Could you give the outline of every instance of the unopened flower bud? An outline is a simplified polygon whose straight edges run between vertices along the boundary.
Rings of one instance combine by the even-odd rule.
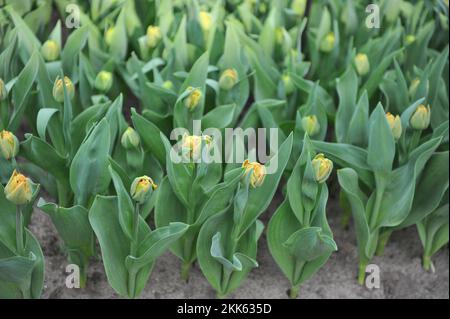
[[[333,51],[335,44],[335,36],[333,32],[329,32],[322,40],[320,46],[320,51],[321,51],[325,53],[329,53],[332,51]]]
[[[406,45],[410,45],[414,43],[416,41],[416,37],[414,35],[410,34],[411,35],[407,35],[405,39],[405,41]]]
[[[168,90],[173,90],[174,86],[172,81],[168,80],[167,80],[163,82],[162,87],[163,87]]]
[[[213,22],[213,20],[211,14],[205,11],[200,11],[199,14],[199,23],[203,31],[207,32],[211,29]]]
[[[411,83],[408,91],[410,99],[414,99],[417,92],[417,90],[421,82],[419,78],[415,78]]]
[[[6,199],[16,205],[23,205],[28,203],[31,201],[33,194],[33,183],[30,179],[14,170],[14,171],[9,181],[5,187],[4,192]]]
[[[52,61],[56,60],[59,56],[60,52],[60,50],[59,46],[57,42],[53,40],[48,40],[42,45],[41,50],[42,55],[46,61]]]
[[[284,87],[286,95],[290,95],[294,92],[295,88],[294,84],[292,80],[292,79],[289,74],[283,74],[282,76],[282,80]]]
[[[7,93],[4,81],[0,78],[0,101],[2,101],[6,99],[7,95]]]
[[[410,123],[411,127],[416,130],[424,130],[429,127],[431,116],[431,109],[429,105],[426,108],[425,105],[421,104],[416,110],[412,116],[411,115]]]
[[[58,76],[55,81],[54,83],[53,90],[53,96],[55,100],[61,103],[64,102],[64,87],[65,85],[69,98],[71,99],[73,98],[75,93],[75,89],[73,84],[71,80],[66,76],[64,76],[64,80],[63,80]]]
[[[187,155],[190,160],[196,161],[200,158],[201,154],[202,146],[205,145],[209,149],[210,149],[212,141],[211,137],[207,135],[200,136],[184,134],[181,143],[182,152]]]
[[[295,14],[301,17],[305,16],[303,15],[305,14],[307,1],[305,0],[293,0],[291,4],[291,8]]]
[[[302,118],[301,122],[303,130],[310,136],[313,136],[319,133],[320,131],[320,125],[316,116],[314,115],[309,115],[311,116],[306,116]]]
[[[315,179],[318,183],[323,183],[327,180],[331,173],[333,169],[333,162],[325,157],[324,154],[317,154],[311,162],[313,169],[314,169]]]
[[[400,116],[396,115],[396,116],[393,115],[389,112],[387,112],[386,115],[386,119],[391,129],[393,136],[396,141],[401,138],[402,132],[402,126]]]
[[[367,55],[362,53],[360,53],[356,55],[354,59],[354,63],[357,71],[360,76],[363,76],[369,73],[370,71],[370,65],[369,60]]]
[[[0,132],[0,154],[4,159],[9,160],[17,155],[19,151],[19,142],[16,136],[10,132],[4,130]]]
[[[254,188],[261,186],[263,184],[266,174],[266,170],[265,166],[257,162],[251,162],[247,159],[243,162],[242,166],[245,170],[245,176],[247,176],[252,170],[252,174],[250,178],[250,185]]]
[[[130,189],[130,193],[133,200],[134,200],[140,204],[142,204],[146,203],[151,196],[152,192],[157,188],[157,186],[150,177],[146,176],[143,176],[136,178],[133,182]]]
[[[97,75],[95,79],[95,83],[94,84],[96,89],[102,92],[106,92],[109,91],[112,86],[113,82],[113,75],[111,72],[102,70]]]
[[[124,148],[127,149],[137,148],[139,146],[140,142],[140,137],[138,133],[131,127],[128,127],[123,134],[121,138],[121,143]]]
[[[186,107],[187,108],[191,111],[193,111],[198,105],[202,97],[202,93],[200,90],[200,89],[189,87],[191,88],[187,88],[191,90],[191,91],[187,97],[185,98],[184,103]]]
[[[147,29],[147,43],[150,48],[152,48],[156,47],[162,38],[162,34],[160,28],[157,26],[149,26]]]
[[[220,77],[219,81],[219,85],[222,90],[226,90],[227,91],[233,88],[236,84],[238,80],[238,74],[236,70],[234,69],[226,69],[222,74]]]
[[[111,27],[107,29],[105,33],[105,43],[109,46],[111,46],[114,41],[115,34],[116,30],[115,27]]]

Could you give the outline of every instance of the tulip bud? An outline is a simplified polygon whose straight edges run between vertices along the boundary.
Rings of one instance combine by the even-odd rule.
[[[416,37],[415,36],[410,34],[411,35],[407,35],[405,39],[405,41],[406,45],[410,45],[414,43],[416,41]]]
[[[316,116],[315,115],[311,115],[309,116],[303,117],[301,121],[303,130],[310,136],[313,136],[319,133],[320,129],[320,125]]]
[[[259,13],[263,14],[267,12],[267,4],[263,2],[261,2],[258,7],[258,9]]]
[[[187,154],[190,160],[191,159],[195,161],[200,158],[201,153],[202,143],[206,143],[206,147],[210,148],[211,146],[212,139],[210,136],[206,135],[201,136],[191,135],[184,134],[181,143],[182,150],[183,154]]]
[[[417,90],[421,82],[419,78],[415,78],[411,83],[408,91],[410,99],[414,99],[417,92]]]
[[[200,11],[199,14],[199,23],[201,27],[204,32],[208,32],[210,29],[213,23],[213,20],[211,14],[205,11]]]
[[[238,80],[238,74],[236,70],[234,69],[226,69],[221,75],[219,80],[219,84],[220,88],[227,91],[233,88],[236,84]]]
[[[283,74],[282,76],[282,80],[284,87],[286,95],[290,95],[294,92],[295,88],[294,84],[291,77],[287,74]]]
[[[41,50],[42,55],[46,61],[52,61],[56,60],[59,56],[60,52],[60,50],[59,46],[57,42],[53,40],[48,40],[42,45]]]
[[[167,80],[163,82],[162,87],[163,87],[168,90],[173,90],[174,86],[172,82],[173,81]]]
[[[95,79],[94,85],[96,89],[100,91],[105,92],[109,91],[112,86],[113,82],[113,74],[110,72],[102,70],[97,75]]]
[[[198,105],[202,97],[202,93],[200,90],[195,88],[189,87],[188,89],[192,90],[191,91],[187,97],[185,98],[184,103],[186,107],[187,108],[191,111],[193,111]]]
[[[6,87],[5,86],[4,82],[0,77],[0,101],[2,101],[6,99],[7,95]]]
[[[426,108],[422,103],[416,110],[412,116],[411,115],[410,123],[412,128],[416,130],[424,130],[429,126],[431,117],[431,109],[429,105]]]
[[[156,47],[162,38],[162,36],[160,28],[157,26],[149,26],[147,29],[147,43],[150,48],[152,48]]]
[[[17,155],[19,150],[19,142],[16,136],[10,132],[4,130],[0,132],[0,154],[4,159],[9,160]]]
[[[107,29],[105,33],[105,42],[109,47],[114,42],[115,32],[115,27],[111,27]]]
[[[9,181],[5,187],[4,192],[6,199],[16,205],[23,205],[28,203],[31,201],[33,194],[32,188],[33,184],[31,180],[23,175],[14,170],[14,171]]]
[[[333,162],[325,157],[324,154],[317,154],[311,162],[313,169],[314,169],[315,179],[318,183],[322,183],[326,181],[330,175],[333,169]]]
[[[356,55],[354,59],[354,63],[357,71],[360,76],[363,76],[369,73],[370,71],[370,65],[367,54],[360,53]]]
[[[401,137],[402,133],[402,126],[400,116],[396,115],[396,116],[393,115],[389,112],[386,113],[386,118],[388,122],[392,132],[393,136],[396,141]]]
[[[305,16],[303,15],[305,14],[307,1],[305,0],[293,0],[291,5],[291,9],[293,10],[295,14],[301,17]]]
[[[150,177],[146,176],[143,176],[136,178],[133,182],[130,189],[130,193],[133,200],[134,200],[140,204],[145,204],[143,203],[147,202],[151,195],[153,190],[154,190],[158,187],[157,186]]]
[[[128,127],[123,134],[121,138],[121,143],[124,148],[127,149],[137,148],[139,146],[140,142],[140,137],[138,133],[131,127]]]
[[[266,174],[266,170],[265,166],[257,162],[251,162],[250,163],[248,159],[243,162],[242,166],[245,170],[245,176],[247,176],[251,170],[252,174],[250,178],[250,185],[254,188],[261,186],[263,184]]]
[[[71,99],[73,98],[75,93],[75,89],[73,84],[71,80],[66,76],[64,76],[64,81],[58,76],[55,81],[54,83],[53,90],[53,96],[55,100],[61,103],[64,102],[64,86],[62,85],[65,85],[69,98]]]
[[[281,45],[283,44],[284,40],[284,29],[281,27],[276,27],[275,30],[275,40],[276,44]]]
[[[335,44],[335,36],[333,32],[329,32],[322,40],[320,46],[320,51],[321,51],[325,53],[329,53],[332,51],[333,51]]]

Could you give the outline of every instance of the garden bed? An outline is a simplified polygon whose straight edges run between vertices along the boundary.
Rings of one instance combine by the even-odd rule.
[[[357,284],[356,275],[357,255],[356,242],[353,229],[343,230],[340,224],[341,213],[335,202],[330,202],[328,212],[329,222],[334,231],[336,242],[339,248],[338,252],[332,255],[328,263],[310,280],[304,284],[299,295],[300,299],[317,298],[449,298],[449,251],[447,247],[438,252],[434,259],[435,273],[425,272],[421,266],[421,255],[422,251],[419,238],[414,227],[394,233],[390,242],[386,248],[384,256],[375,258],[373,262],[380,267],[381,288],[370,290]],[[41,243],[46,257],[46,276],[42,298],[120,298],[108,284],[102,264],[99,260],[92,262],[88,273],[89,279],[85,289],[67,289],[65,283],[67,261],[60,247],[61,243],[48,216],[37,210],[34,215],[31,228]],[[180,260],[167,251],[157,262],[150,280],[140,298],[164,299],[173,298],[215,298],[215,293],[201,273],[197,265],[191,271],[189,283],[184,283],[179,277]],[[265,234],[263,235],[258,252],[258,260],[260,267],[251,272],[244,285],[231,294],[229,298],[287,298],[288,282],[278,268],[268,251]],[[263,217],[265,224],[275,207],[271,207]]]

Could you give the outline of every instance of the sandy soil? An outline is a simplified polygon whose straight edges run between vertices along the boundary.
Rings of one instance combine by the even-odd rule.
[[[305,283],[298,298],[449,298],[449,253],[448,246],[441,250],[434,258],[436,273],[425,273],[421,267],[421,245],[414,227],[394,233],[383,257],[376,257],[373,262],[380,267],[381,285],[379,289],[370,290],[357,284],[356,279],[357,253],[353,229],[344,231],[339,224],[340,211],[329,206],[329,222],[334,232],[339,251],[332,256],[329,261],[309,282]],[[46,279],[42,298],[121,298],[108,285],[102,264],[99,260],[93,260],[90,267],[88,283],[86,289],[68,289],[65,285],[65,268],[67,264],[54,228],[48,216],[37,210],[33,217],[31,229],[41,242],[46,260]],[[215,293],[203,277],[198,266],[192,269],[189,283],[181,282],[179,275],[180,260],[168,252],[158,260],[150,280],[141,298],[214,298]],[[288,283],[269,254],[265,237],[261,239],[258,255],[260,267],[254,270],[240,288],[233,293],[229,298],[287,298]],[[270,208],[263,219],[266,220],[272,213]]]

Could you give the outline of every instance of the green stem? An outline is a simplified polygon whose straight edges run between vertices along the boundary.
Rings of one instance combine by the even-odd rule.
[[[370,227],[371,229],[375,229],[378,222],[379,215],[380,211],[381,203],[384,193],[385,186],[384,185],[384,181],[383,183],[379,182],[377,182],[376,188],[376,192],[375,203],[372,212],[370,222]]]
[[[300,286],[300,284],[296,285],[293,285],[289,291],[289,297],[292,299],[297,299],[298,297]]]
[[[359,264],[358,282],[360,285],[364,285],[366,275],[366,271],[367,263],[366,261],[360,261]]]
[[[56,181],[57,192],[59,205],[62,207],[67,207],[69,206],[68,199],[68,194],[66,190],[68,188],[60,182],[58,181]]]
[[[190,262],[183,262],[183,263],[181,267],[180,276],[182,280],[187,282],[189,278],[190,269],[192,265],[192,263]]]
[[[392,233],[391,229],[386,231],[382,232],[379,237],[377,246],[375,254],[378,256],[382,256],[384,252],[385,247],[387,244]]]
[[[423,259],[423,267],[425,271],[430,271],[432,263],[431,261],[431,257],[427,255],[424,254]]]
[[[16,205],[16,237],[17,249],[18,253],[21,257],[25,255],[25,251],[23,237],[23,217],[22,210],[20,205]]]
[[[136,257],[137,257],[138,252],[139,236],[139,226],[140,208],[140,204],[136,203],[134,212],[133,221],[133,238],[131,244],[131,256]],[[131,271],[128,271],[128,293],[130,298],[133,298],[135,294],[136,278],[136,273]]]
[[[408,149],[408,154],[410,153],[419,145],[422,132],[421,130],[414,130],[410,142]]]

